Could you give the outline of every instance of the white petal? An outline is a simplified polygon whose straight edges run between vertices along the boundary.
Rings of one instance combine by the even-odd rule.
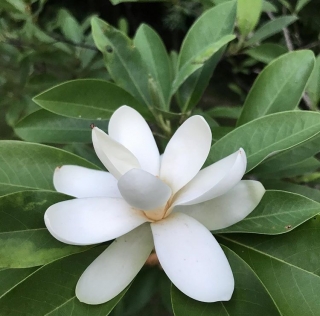
[[[112,175],[117,179],[128,171],[133,168],[140,168],[139,162],[135,156],[125,147],[110,137],[100,129],[95,126],[92,130],[92,139],[94,148],[97,155],[101,161]]]
[[[152,223],[151,226],[154,238],[155,248],[160,262],[166,274],[178,289],[188,296],[194,299],[205,302],[226,301],[230,299],[234,289],[234,280],[230,266],[224,253],[212,234],[201,224],[191,217],[181,213],[173,213],[164,220]]]
[[[178,206],[174,208],[174,211],[181,212],[193,217],[200,222],[210,230],[216,230],[225,228],[234,224],[242,220],[254,210],[262,198],[265,192],[263,185],[260,182],[251,180],[242,180],[233,188],[225,194],[214,199],[195,205]]]
[[[151,131],[144,118],[135,110],[127,106],[123,106],[116,110],[110,119],[108,129],[109,136],[127,148],[137,157],[142,169],[154,175],[158,175],[160,163],[158,147],[157,146]]]
[[[87,198],[70,200],[57,203],[49,207],[46,212],[44,217],[46,226],[51,234],[57,239],[65,243],[77,245],[87,245],[104,242],[118,237],[128,232],[147,221],[143,213],[130,207],[123,199],[113,198]]]
[[[139,209],[144,210],[152,210],[164,206],[167,202],[171,195],[171,191],[170,187],[163,182],[158,178],[151,174],[141,169],[132,169],[120,178],[118,182],[118,187],[124,199],[131,205]]]
[[[236,152],[207,167],[203,169],[184,187],[178,192],[173,201],[173,205],[184,205],[195,204],[210,200],[227,192],[241,180],[246,170],[246,154],[242,148]]]
[[[115,240],[84,272],[77,283],[76,290],[76,295],[80,301],[89,304],[99,304],[107,302],[113,298],[126,288],[141,269],[153,248],[153,243],[152,236],[149,224],[146,224],[139,227],[125,235]]]
[[[110,173],[103,171],[95,170],[78,166],[70,165],[64,165],[64,166],[56,168],[53,179],[55,189],[59,192],[73,196],[78,198],[91,197],[97,197],[101,196],[110,197],[122,197],[117,186],[117,180]]]
[[[196,115],[185,121],[178,129],[169,142],[163,155],[160,170],[160,178],[168,184],[172,188],[173,194],[176,192],[186,184],[199,172],[207,157],[210,149],[212,136],[210,129],[206,121],[200,116]]]

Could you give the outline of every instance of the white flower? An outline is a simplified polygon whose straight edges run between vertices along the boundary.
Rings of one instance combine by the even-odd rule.
[[[176,132],[168,144],[161,158],[150,128],[140,114],[130,107],[124,106],[116,110],[109,122],[108,135],[95,126],[92,131],[92,139],[96,153],[109,172],[98,171],[76,166],[67,165],[56,169],[54,176],[54,185],[57,191],[71,195],[77,198],[52,205],[45,213],[45,222],[48,229],[53,236],[62,242],[75,245],[89,245],[116,239],[85,271],[79,279],[76,289],[76,295],[80,301],[90,304],[104,303],[119,294],[134,278],[154,248],[165,272],[173,283],[184,293],[194,299],[205,302],[225,301],[230,299],[234,289],[234,280],[230,266],[221,248],[209,230],[221,229],[234,224],[244,218],[257,206],[265,191],[261,183],[256,181],[241,181],[246,169],[246,155],[242,149],[200,171],[208,155],[211,144],[211,134],[209,126],[201,116],[194,116],[188,119]]]

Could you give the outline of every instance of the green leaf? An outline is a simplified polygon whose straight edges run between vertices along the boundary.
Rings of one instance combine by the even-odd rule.
[[[320,213],[320,203],[316,202],[301,195],[282,191],[266,191],[261,201],[254,211],[241,221],[224,229],[218,231],[218,232],[229,233],[253,233],[273,235],[285,233],[295,228],[305,222],[309,219]]]
[[[249,49],[245,51],[245,53],[256,60],[267,64],[269,63],[278,57],[286,53],[287,53],[287,49],[285,47],[278,44],[272,43],[266,43]]]
[[[233,127],[223,126],[217,126],[215,127],[211,127],[212,135],[212,139],[213,141],[217,141],[228,134],[229,133],[235,129]]]
[[[75,296],[75,290],[76,284],[80,276],[89,265],[102,251],[106,247],[97,247],[86,252],[69,256],[45,265],[34,272],[2,297],[0,299],[0,308],[2,315],[24,315],[41,316],[46,315],[55,316],[68,315],[87,316],[85,315],[95,316],[108,315],[114,307],[126,292],[126,289],[113,299],[106,303],[98,305],[88,305],[80,302]]]
[[[0,141],[0,186],[7,186],[7,194],[11,187],[14,193],[18,187],[19,191],[24,190],[37,189],[54,190],[53,183],[53,174],[56,167],[67,164],[77,165],[98,170],[98,167],[82,158],[60,149],[38,144],[15,141]]]
[[[136,101],[131,95],[119,87],[106,81],[94,79],[80,79],[63,83],[52,88],[36,96],[33,100],[39,105],[45,109],[53,113],[69,117],[88,119],[109,119],[116,109],[123,105],[131,106],[141,113],[147,116],[150,115],[147,109]]]
[[[298,0],[296,4],[295,11],[296,12],[298,13],[300,11],[310,2],[312,1],[310,0]]]
[[[320,142],[320,132],[313,137],[287,150],[281,152],[267,159],[256,168],[254,169],[253,173],[262,176],[267,176],[273,174],[272,177],[279,172],[293,168],[294,172],[298,164],[313,156],[319,152],[320,150],[319,146]],[[312,164],[316,166],[318,164]]]
[[[259,20],[262,8],[262,0],[238,0],[237,13],[237,17],[238,27],[242,36],[245,37],[254,29],[257,24]]]
[[[238,254],[244,260],[249,264],[264,285],[280,311],[281,315],[287,316],[308,315],[318,315],[320,310],[320,302],[319,298],[320,288],[320,279],[319,275],[320,257],[319,245],[320,235],[320,220],[319,216],[315,219],[310,220],[288,234],[284,234],[277,236],[269,236],[246,234],[229,234],[218,237],[218,240]]]
[[[201,51],[196,54],[193,59],[183,65],[183,66],[178,72],[173,82],[171,91],[171,95],[175,94],[180,87],[195,71],[204,66],[207,61],[219,50],[224,46],[236,37],[233,35],[225,35],[221,39],[214,43],[209,45]]]
[[[60,9],[58,13],[57,22],[57,23],[60,27],[63,34],[67,39],[75,43],[81,43],[83,39],[83,35],[81,27],[77,20],[68,11],[64,9]]]
[[[245,124],[235,129],[212,145],[206,164],[207,165],[211,164],[237,151],[241,146],[245,150],[247,158],[247,172],[251,170],[265,159],[270,156],[295,146],[318,134],[320,129],[320,113],[299,111],[289,111],[269,115],[255,120]]]
[[[262,11],[265,12],[269,12],[276,13],[278,11],[277,7],[270,2],[265,0],[264,0],[262,6]]]
[[[236,14],[236,1],[229,1],[227,2],[216,6],[208,10],[203,14],[199,18],[190,29],[183,42],[180,53],[178,63],[178,69],[181,70],[183,66],[191,61],[197,55],[212,43],[216,42],[224,36],[232,33]],[[201,69],[199,69],[190,76],[181,87],[177,94],[177,99],[180,106],[184,112],[194,107],[201,97],[222,54],[223,50],[221,50],[212,56]]]
[[[136,98],[140,103],[148,106],[152,106],[152,101],[149,90],[148,71],[138,50],[127,36],[100,19],[94,17],[91,22],[92,28],[92,33],[96,46],[103,54],[105,63],[109,73],[117,85],[123,88]]]
[[[215,315],[224,316],[254,315],[265,316],[281,316],[269,294],[257,276],[247,263],[243,260],[235,253],[223,245],[224,251],[232,269],[235,280],[235,289],[230,301],[210,303],[205,303],[194,300],[180,292],[175,286],[172,286],[171,292],[171,296],[174,313],[175,316],[211,316]]]
[[[87,247],[74,246],[63,243],[54,238],[48,231],[44,222],[44,214],[48,207],[56,203],[69,199],[70,197],[56,192],[42,191],[34,190],[36,191],[29,191],[19,192],[7,195],[0,198],[0,267],[21,268],[37,266],[45,264],[62,257],[75,253],[85,251]]]
[[[238,119],[243,108],[239,107],[220,106],[217,107],[215,107],[205,112],[206,113],[214,118],[223,118]]]
[[[314,108],[315,110],[317,107],[318,102],[319,104],[320,98],[320,56],[319,54],[316,58],[316,62],[314,68],[307,85],[306,90]]]
[[[65,117],[43,110],[39,110],[29,115],[18,122],[14,129],[15,132],[21,139],[32,142],[45,143],[55,143],[66,144],[75,142],[84,143],[91,143],[91,130],[90,125],[93,124],[104,129],[108,126],[108,122],[104,121],[78,119]]]
[[[314,189],[304,185],[300,185],[288,182],[286,182],[278,180],[262,180],[262,182],[264,186],[267,190],[279,190],[286,191],[299,194],[307,197],[311,199],[320,203],[320,191],[316,189]]]
[[[291,24],[297,20],[297,17],[292,15],[287,15],[289,16],[282,16],[274,19],[266,23],[257,30],[254,34],[246,43],[247,46],[249,46],[260,42],[264,40],[281,31],[285,27],[286,27]]]
[[[170,95],[172,75],[171,74],[169,57],[163,42],[159,36],[152,28],[145,24],[142,24],[138,29],[134,38],[134,44],[140,53],[142,59],[148,70],[149,74],[155,82],[157,88],[155,97],[160,97],[160,103],[153,104],[157,107],[169,110]]]
[[[241,115],[237,123],[238,126],[257,118],[268,114],[295,109],[299,102],[302,96],[307,83],[314,66],[314,56],[312,52],[307,50],[290,52],[278,58],[264,68],[255,81],[245,101]]]

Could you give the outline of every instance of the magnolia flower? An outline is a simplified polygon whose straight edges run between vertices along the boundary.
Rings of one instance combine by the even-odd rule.
[[[45,214],[45,224],[52,235],[62,242],[74,245],[89,245],[116,239],[84,272],[76,285],[76,295],[80,301],[90,304],[101,304],[113,298],[129,285],[139,271],[154,248],[163,269],[175,286],[191,298],[205,302],[226,301],[230,299],[234,289],[234,279],[230,266],[224,253],[210,231],[224,228],[234,224],[246,217],[258,204],[265,191],[261,183],[256,181],[241,181],[246,169],[246,155],[242,149],[201,170],[210,150],[211,142],[211,131],[206,121],[200,116],[193,116],[186,120],[173,136],[161,157],[149,126],[140,114],[130,107],[124,106],[116,110],[109,122],[108,135],[95,126],[92,130],[92,138],[95,152],[109,172],[93,170],[77,166],[67,165],[57,168],[54,174],[54,185],[57,191],[76,197],[76,199],[60,202],[49,207]]]

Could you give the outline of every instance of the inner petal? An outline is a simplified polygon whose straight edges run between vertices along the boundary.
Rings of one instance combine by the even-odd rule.
[[[118,183],[118,187],[120,192],[125,200],[132,206],[141,210],[147,211],[150,210],[154,210],[165,206],[170,197],[172,192],[170,187],[155,176],[141,169],[131,169],[119,179]]]

